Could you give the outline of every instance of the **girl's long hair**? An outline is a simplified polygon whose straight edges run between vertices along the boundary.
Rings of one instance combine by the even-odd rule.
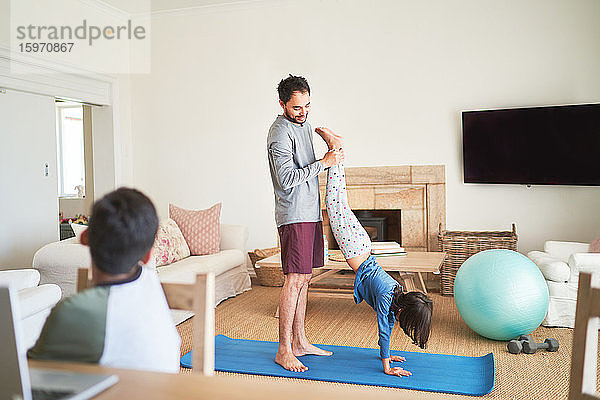
[[[431,319],[433,311],[433,302],[423,293],[415,291],[403,294],[401,286],[397,286],[393,294],[391,309],[404,332],[413,340],[413,344],[417,345],[424,349],[430,335]]]

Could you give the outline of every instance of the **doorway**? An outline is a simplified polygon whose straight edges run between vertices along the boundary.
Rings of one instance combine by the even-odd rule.
[[[70,224],[87,225],[94,199],[93,141],[92,136],[91,106],[71,101],[56,100],[57,169],[58,177],[58,189],[60,240],[67,239],[76,235]]]

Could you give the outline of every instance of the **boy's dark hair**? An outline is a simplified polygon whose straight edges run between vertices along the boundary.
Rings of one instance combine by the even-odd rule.
[[[423,293],[414,291],[407,293],[403,293],[401,287],[397,286],[393,294],[391,309],[404,332],[413,340],[413,344],[417,345],[424,349],[430,335],[431,319],[433,309],[433,302]]]
[[[128,272],[146,255],[153,245],[158,227],[158,218],[154,205],[145,195],[135,189],[125,188],[120,188],[106,195],[94,203],[87,233],[87,238],[93,263],[95,267],[109,274],[115,275]]]
[[[277,88],[280,100],[285,104],[291,99],[293,92],[299,92],[303,93],[307,91],[310,96],[310,89],[309,85],[307,81],[304,77],[300,76],[294,76],[290,74],[287,78],[281,80]]]

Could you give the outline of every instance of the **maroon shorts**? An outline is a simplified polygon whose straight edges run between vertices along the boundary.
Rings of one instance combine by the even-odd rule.
[[[290,273],[311,274],[314,267],[322,267],[324,264],[324,247],[322,222],[306,222],[283,225],[278,228],[281,246],[281,256],[283,273],[286,274]]]

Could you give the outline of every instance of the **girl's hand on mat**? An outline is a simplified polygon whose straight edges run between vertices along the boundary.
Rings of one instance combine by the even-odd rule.
[[[406,361],[405,357],[397,356],[392,355],[391,357],[390,355],[390,361],[395,362],[402,362]]]
[[[400,367],[392,367],[394,368],[390,368],[384,372],[389,375],[400,376],[410,376],[413,374],[412,373]]]
[[[382,359],[383,367],[385,373],[389,375],[402,376],[408,376],[413,375],[408,371],[407,371],[400,367],[390,367],[390,361],[400,361],[396,359],[402,358],[404,361],[403,357],[393,356],[392,356],[389,358]]]

